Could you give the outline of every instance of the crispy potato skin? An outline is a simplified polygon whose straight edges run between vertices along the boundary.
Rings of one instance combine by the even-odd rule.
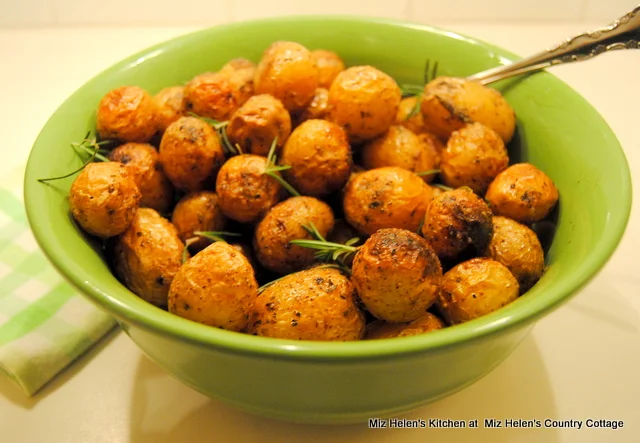
[[[227,135],[232,145],[238,144],[244,153],[249,153],[266,156],[274,139],[277,138],[276,148],[280,149],[285,143],[291,133],[291,117],[280,101],[268,94],[253,96],[232,115],[227,128]]]
[[[292,197],[274,206],[257,225],[254,237],[254,248],[258,261],[266,268],[277,273],[284,274],[299,270],[315,262],[314,250],[290,244],[290,240],[301,239],[312,239],[311,235],[302,227],[312,222],[324,238],[334,227],[334,216],[330,207],[322,201],[312,197],[300,196],[302,197]]]
[[[160,142],[159,157],[165,173],[175,187],[186,192],[199,191],[215,181],[215,177],[224,160],[224,153],[218,136],[212,127],[200,119],[192,117],[182,117],[167,128]]]
[[[234,58],[228,62],[221,68],[219,72],[226,73],[230,73],[240,71],[251,71],[255,74],[256,65],[251,61],[245,58]],[[253,75],[250,76],[253,77]]]
[[[280,100],[288,111],[293,112],[303,109],[312,99],[318,86],[318,71],[316,63],[309,50],[299,43],[280,41],[273,44],[265,51],[257,67],[254,80],[257,94],[269,94]]]
[[[194,231],[220,231],[224,229],[227,220],[222,211],[218,203],[218,196],[213,191],[198,191],[186,195],[178,202],[173,211],[171,221],[176,228],[180,239],[184,242],[189,239],[195,237]],[[206,239],[201,239],[191,244],[191,249],[198,251],[203,249],[211,242]]]
[[[359,142],[371,139],[385,132],[393,124],[401,98],[401,90],[393,78],[372,66],[356,66],[344,70],[336,77],[329,90],[329,119],[344,128],[352,142]]]
[[[426,146],[426,148],[433,160],[435,170],[439,168],[441,163],[442,153],[446,147],[439,138],[434,135],[430,133],[425,132],[418,134],[418,137],[422,143]]]
[[[493,129],[502,139],[506,143],[510,141],[514,134],[516,123],[514,111],[501,94],[496,90],[461,78],[445,77],[438,77],[425,86],[426,107],[427,113],[423,102],[423,114],[425,121],[438,122],[437,119],[428,119],[434,114],[438,115],[439,111],[434,112],[440,105],[437,101],[441,101],[444,107],[450,110],[450,125],[442,125],[439,129],[444,138],[454,130],[459,129],[455,127],[459,122],[478,122]]]
[[[169,291],[168,302],[169,311],[184,318],[207,325],[233,331],[245,331],[256,300],[258,287],[252,267],[246,257],[234,247],[224,242],[214,242],[184,264],[175,277]]]
[[[319,81],[319,87],[328,89],[339,73],[345,70],[345,65],[343,61],[335,52],[320,49],[318,50],[311,51],[311,57],[315,60],[318,71]]]
[[[441,141],[446,142],[453,132],[462,128],[468,123],[471,123],[471,120],[453,107],[449,102],[437,95],[430,94],[427,90],[428,84],[425,88],[425,94],[421,101],[421,113],[423,121],[424,130],[437,136]]]
[[[365,340],[402,337],[419,335],[446,327],[444,322],[434,314],[427,312],[417,319],[407,323],[391,323],[380,320],[376,320],[368,324],[366,329]]]
[[[72,216],[87,233],[104,238],[119,235],[127,229],[133,221],[141,199],[141,194],[131,173],[125,165],[115,162],[106,162],[102,163],[89,163],[76,178],[71,186],[69,194],[69,203]]]
[[[552,180],[543,172],[536,167],[528,163],[520,163],[511,166],[499,174],[490,185],[485,198],[496,215],[501,215],[523,223],[530,223],[539,221],[546,217],[556,205],[559,197],[558,191]]]
[[[352,281],[360,298],[369,312],[377,318],[390,322],[407,322],[420,318],[435,301],[437,286],[442,275],[442,268],[437,256],[426,240],[414,233],[403,229],[384,229],[373,234],[357,252],[352,265]]]
[[[362,149],[362,161],[365,168],[372,169],[388,166],[394,166],[402,168],[415,173],[432,170],[437,167],[437,158],[433,155],[432,151],[427,144],[423,143],[420,138],[411,131],[403,126],[391,126],[387,132],[365,144]],[[425,182],[430,182],[434,179],[435,174],[421,176]]]
[[[526,226],[506,217],[494,216],[493,221],[494,233],[491,241],[483,254],[501,263],[509,269],[519,283],[521,293],[526,292],[539,280],[544,270],[544,253],[539,240],[534,231]]]
[[[125,142],[148,142],[158,130],[159,122],[159,108],[153,97],[145,90],[136,86],[123,86],[110,91],[102,98],[98,106],[96,118],[96,128],[101,139],[119,140]]]
[[[184,104],[184,86],[171,86],[163,89],[154,96],[159,108],[158,117],[158,125],[160,131],[164,132],[170,124],[177,120],[182,116],[185,115]]]
[[[519,292],[519,284],[507,267],[496,261],[488,258],[475,258],[456,265],[443,276],[438,296],[438,303],[440,310],[448,322],[452,324],[462,323],[488,314],[500,308],[517,299]]]
[[[364,316],[355,303],[356,295],[350,280],[335,269],[317,267],[288,275],[264,290],[257,298],[251,331],[256,335],[268,337],[299,340],[330,341],[345,341],[358,340],[363,337],[365,329]]]
[[[302,194],[319,197],[327,195],[343,187],[349,178],[352,164],[351,151],[346,134],[340,126],[324,120],[307,120],[295,129],[282,150],[279,164],[291,166],[289,170],[283,171],[283,176],[292,186]]]
[[[404,169],[396,167],[385,167],[370,170],[357,174],[348,181],[344,194],[343,204],[346,220],[361,233],[370,235],[383,228],[400,228],[416,232],[425,214],[430,192],[429,186],[419,177]]]
[[[416,134],[419,134],[425,132],[425,125],[423,116],[421,112],[417,112],[414,116],[408,117],[416,107],[418,98],[415,96],[410,96],[402,99],[399,104],[395,120],[395,125],[402,125]]]
[[[127,166],[136,183],[141,193],[140,207],[148,207],[160,212],[168,212],[171,208],[173,201],[173,194],[174,190],[173,186],[162,170],[157,150],[152,146],[148,144],[130,143],[126,143],[114,149],[109,155],[109,159],[115,162],[119,162]]]
[[[446,148],[443,152],[440,166],[442,179],[447,186],[453,187],[468,186],[475,192],[482,195],[486,192],[489,185],[497,175],[508,167],[509,158],[503,141],[492,129],[479,123],[473,123],[453,133],[449,139]]]
[[[113,246],[114,270],[119,279],[133,292],[146,301],[160,307],[167,307],[167,298],[170,286],[175,276],[182,264],[182,256],[184,244],[179,238],[175,227],[151,208],[140,208],[131,226],[121,235],[116,238]]]
[[[327,89],[323,88],[317,88],[312,99],[306,107],[294,117],[296,127],[307,120],[316,119],[327,119],[329,111],[328,96],[329,93]]]
[[[216,190],[220,207],[226,216],[241,223],[252,223],[258,221],[265,213],[279,202],[284,197],[284,191],[279,183],[273,178],[264,174],[267,163],[267,158],[255,155],[245,154],[232,157],[224,163],[218,174],[216,184]]]
[[[228,120],[235,111],[253,95],[253,88],[244,83],[245,77],[235,70],[214,73],[210,72],[198,75],[188,82],[184,89],[184,107],[187,112],[193,112],[198,115],[221,121]]]
[[[422,227],[422,234],[432,247],[440,258],[454,258],[464,251],[470,248],[477,252],[482,252],[490,242],[493,233],[492,212],[486,203],[468,188],[460,188],[445,192],[436,196],[431,200],[426,212],[425,220]]]

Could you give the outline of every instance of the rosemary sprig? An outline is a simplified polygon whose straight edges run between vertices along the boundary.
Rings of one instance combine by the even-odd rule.
[[[318,260],[326,262],[337,262],[338,265],[345,268],[348,273],[348,267],[343,262],[348,256],[357,252],[359,247],[352,246],[360,240],[356,237],[349,240],[344,244],[336,243],[327,241],[319,232],[313,223],[311,222],[307,225],[302,226],[315,239],[305,239],[291,240],[290,243],[303,247],[316,250],[314,254]]]
[[[437,184],[433,184],[433,186],[437,187],[443,190],[444,191],[450,191],[454,189],[455,188],[449,187],[447,186],[442,184],[436,183]]]
[[[181,261],[183,265],[187,260],[188,258],[188,250],[189,246],[199,240],[199,238],[195,237],[193,237],[186,240],[183,248]]]
[[[403,93],[403,97],[407,97],[416,96],[416,103],[409,114],[405,117],[405,121],[410,119],[420,112],[421,102],[424,91],[424,87],[422,86],[409,84],[405,84],[400,87]],[[438,64],[437,60],[432,67],[430,60],[427,60],[425,64],[423,79],[424,84],[427,84],[438,76]]]
[[[214,119],[199,115],[193,112],[189,112],[190,116],[200,119],[207,123],[215,129],[218,134],[221,140],[224,152],[228,155],[235,155],[242,154],[242,150],[237,143],[235,147],[229,140],[226,131],[229,121],[219,121]]]
[[[430,60],[427,60],[425,64],[423,79],[424,83],[426,84],[438,77],[438,61],[436,61],[433,65],[432,69],[430,71]]]
[[[90,138],[91,132],[89,130],[81,142],[73,142],[70,144],[72,148],[79,155],[83,153],[91,155],[79,168],[67,174],[61,176],[48,178],[38,179],[38,181],[42,183],[67,178],[83,170],[88,164],[93,162],[97,159],[104,162],[108,162],[111,160],[99,153],[100,147],[111,142],[109,141],[104,141],[98,142],[95,136]]]
[[[277,136],[272,142],[267,158],[267,164],[263,173],[269,176],[274,179],[293,196],[300,196],[300,193],[287,182],[280,176],[279,172],[290,169],[292,167],[288,165],[277,165],[277,158],[275,153],[277,142]]]
[[[227,242],[223,237],[227,236],[234,237],[238,237],[242,234],[237,233],[222,231],[194,231],[194,235],[201,237],[206,238],[215,242]]]
[[[428,170],[417,172],[415,172],[415,174],[422,177],[423,176],[434,175],[439,173],[442,171],[439,169],[431,169],[433,170]]]

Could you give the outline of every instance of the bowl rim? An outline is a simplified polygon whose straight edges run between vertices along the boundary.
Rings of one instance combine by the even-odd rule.
[[[256,355],[268,358],[319,361],[369,360],[404,357],[472,343],[514,328],[525,327],[568,300],[593,279],[608,261],[620,242],[627,225],[631,209],[631,178],[628,162],[617,138],[605,120],[590,103],[563,81],[546,72],[535,74],[552,77],[581,100],[583,105],[598,116],[601,124],[599,129],[612,139],[610,158],[617,163],[623,185],[620,191],[618,212],[608,214],[609,227],[575,274],[514,308],[510,306],[470,322],[417,336],[367,341],[343,342],[326,342],[300,341],[260,337],[213,328],[184,319],[148,304],[148,308],[138,309],[139,303],[124,303],[101,290],[99,285],[77,279],[65,252],[53,248],[38,222],[41,216],[33,196],[41,191],[32,171],[36,161],[33,148],[41,142],[41,136],[53,117],[65,103],[72,101],[97,79],[124,68],[132,66],[144,56],[204,35],[214,29],[231,32],[235,29],[258,24],[300,22],[355,22],[399,28],[408,28],[463,40],[490,50],[506,62],[520,58],[513,53],[479,39],[438,27],[401,20],[347,15],[294,15],[236,22],[200,29],[156,44],[129,56],[92,77],[63,102],[43,127],[30,152],[24,179],[24,199],[28,219],[37,242],[47,258],[63,277],[94,303],[103,307],[120,322],[127,332],[129,322],[141,328],[223,352]]]

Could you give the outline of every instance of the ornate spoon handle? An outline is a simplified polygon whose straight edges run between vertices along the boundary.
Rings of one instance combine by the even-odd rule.
[[[595,30],[578,35],[563,42],[554,48],[546,50],[523,60],[506,65],[490,69],[467,77],[467,80],[478,82],[482,84],[487,84],[513,76],[543,69],[555,65],[587,60],[600,54],[609,51],[623,49],[640,49],[640,5],[633,10],[609,25]]]

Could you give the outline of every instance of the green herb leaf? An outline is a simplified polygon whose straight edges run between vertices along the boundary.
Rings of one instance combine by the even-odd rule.
[[[417,172],[415,174],[419,176],[421,176],[434,175],[439,173],[442,171],[439,169],[431,169],[433,170],[429,170]]]

